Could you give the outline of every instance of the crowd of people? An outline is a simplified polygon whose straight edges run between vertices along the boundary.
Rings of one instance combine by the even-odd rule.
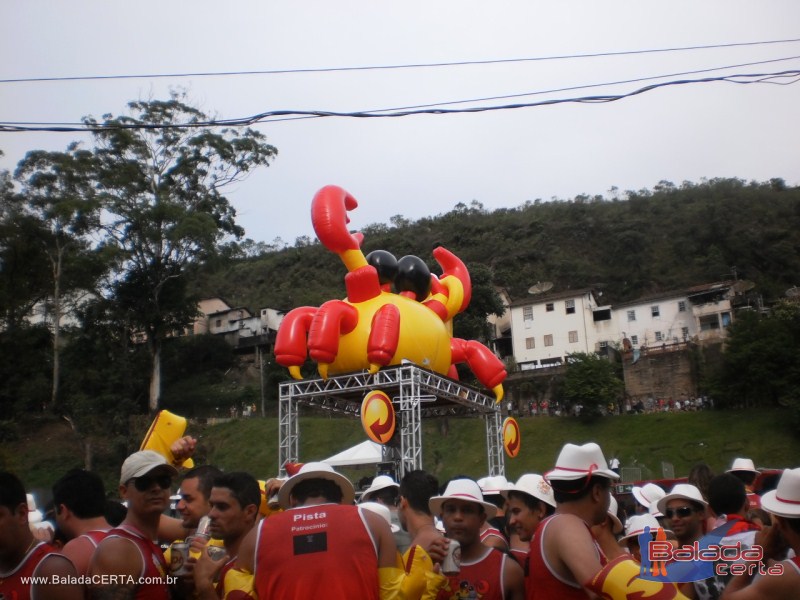
[[[15,474],[0,471],[0,600],[13,599],[259,599],[473,599],[498,600],[649,597],[744,600],[800,597],[800,468],[784,470],[776,488],[759,497],[748,488],[757,471],[750,459],[736,459],[727,472],[709,478],[704,486],[680,482],[668,491],[651,482],[632,489],[637,508],[625,515],[611,491],[618,478],[597,444],[565,444],[549,472],[523,474],[515,483],[498,476],[475,480],[461,475],[441,484],[433,474],[420,470],[409,471],[398,481],[387,475],[376,476],[358,499],[352,482],[325,463],[294,464],[288,477],[260,481],[245,471],[224,472],[208,464],[180,472],[179,465],[193,453],[196,441],[187,436],[174,443],[169,458],[152,450],[135,451],[120,466],[119,493],[127,509],[108,503],[101,479],[92,472],[73,469],[52,486],[55,527],[34,536],[24,484]],[[741,563],[741,568],[715,569],[712,574],[677,581],[668,577],[677,564],[663,556],[663,548],[692,549],[716,532],[719,545],[739,548],[736,560],[718,557],[716,562]],[[178,518],[166,515],[174,485],[179,485]],[[744,549],[759,549],[757,557],[742,558]]]

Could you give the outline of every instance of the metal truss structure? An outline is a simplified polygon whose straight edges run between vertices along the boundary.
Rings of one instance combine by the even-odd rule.
[[[281,383],[279,387],[279,471],[282,477],[286,475],[285,464],[299,460],[299,407],[303,405],[360,418],[361,403],[365,394],[374,389],[380,389],[392,399],[397,419],[397,431],[391,443],[383,447],[383,460],[395,462],[398,477],[402,477],[408,471],[422,468],[422,418],[432,416],[479,414],[485,418],[489,475],[505,475],[505,470],[502,438],[502,420],[499,406],[493,398],[469,386],[409,363],[400,366],[384,368],[374,374],[363,372],[332,376],[326,379],[298,380]]]

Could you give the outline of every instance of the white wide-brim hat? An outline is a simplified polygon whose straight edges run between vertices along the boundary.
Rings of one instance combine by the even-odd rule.
[[[649,527],[651,533],[655,534],[660,526],[655,517],[647,513],[632,516],[626,521],[625,528],[625,535],[618,540],[622,542],[630,538],[637,537],[645,532],[645,527]],[[665,529],[665,533],[672,534],[672,531]]]
[[[542,475],[531,473],[521,475],[516,483],[509,484],[506,490],[501,491],[501,495],[507,498],[510,491],[520,492],[531,496],[555,508],[556,504],[552,488]]]
[[[634,486],[631,491],[635,499],[645,508],[649,509],[651,505],[661,499],[666,495],[666,491],[655,483],[647,483],[643,486]]]
[[[354,488],[349,479],[334,470],[331,466],[326,463],[320,462],[310,462],[304,464],[296,474],[291,477],[283,484],[278,493],[278,500],[281,507],[285,509],[290,508],[289,498],[294,488],[297,484],[310,479],[323,479],[332,481],[338,485],[342,492],[342,497],[341,504],[347,505],[352,504],[355,498],[355,493]]]
[[[657,508],[660,513],[665,513],[669,501],[676,499],[684,499],[701,505],[706,508],[709,504],[703,497],[699,489],[694,485],[685,483],[675,484],[672,490],[657,502]]]
[[[502,492],[508,489],[509,483],[505,476],[499,475],[497,476],[491,476],[478,480],[479,487],[481,488],[483,495],[503,495]]]
[[[563,447],[557,459],[555,468],[544,475],[547,482],[560,480],[571,481],[594,475],[616,480],[620,478],[618,474],[608,468],[606,460],[599,445],[592,442],[580,446],[569,443]]]
[[[764,494],[761,498],[761,508],[766,511],[773,514],[789,518],[796,518],[800,517],[800,468],[786,469],[782,474],[775,490],[772,490]]]
[[[386,506],[377,502],[371,502],[368,501],[359,503],[359,507],[377,514],[385,520],[390,527],[393,534],[400,530],[400,527],[392,523],[390,509]]]
[[[374,493],[381,490],[392,487],[398,489],[399,489],[399,484],[394,481],[389,475],[378,475],[373,479],[371,484],[368,489],[364,491],[361,497],[362,502],[368,501],[370,496]]]
[[[726,471],[727,473],[736,472],[748,472],[756,474],[759,472],[755,467],[753,460],[748,458],[736,458],[733,462],[730,469]]]
[[[615,535],[617,535],[623,531],[623,526],[620,520],[617,515],[618,511],[618,504],[616,500],[613,495],[610,498],[609,507],[607,512],[613,523],[612,532]]]
[[[442,505],[449,500],[458,500],[466,502],[472,502],[483,506],[488,519],[495,517],[497,513],[497,507],[493,504],[485,501],[480,487],[475,480],[467,479],[456,479],[450,481],[447,486],[443,495],[431,497],[429,501],[429,507],[433,515],[437,516],[441,514],[442,510]]]
[[[661,513],[658,509],[658,507],[657,502],[653,502],[655,503],[651,504],[648,510],[648,513],[656,518],[660,518],[664,517],[663,513]]]

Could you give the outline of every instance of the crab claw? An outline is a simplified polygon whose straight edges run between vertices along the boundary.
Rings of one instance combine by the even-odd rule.
[[[338,254],[350,272],[367,264],[366,260],[360,249],[360,244],[364,237],[359,234],[351,234],[346,227],[349,222],[347,212],[355,209],[358,205],[356,199],[342,188],[337,186],[329,185],[319,190],[313,199],[311,209],[312,223],[317,236],[326,248]]]
[[[291,366],[290,365],[289,370],[290,375],[293,379],[300,380],[302,379],[302,375],[299,366]]]
[[[440,278],[442,281],[451,276],[460,281],[463,288],[463,297],[458,312],[465,309],[469,304],[472,292],[471,281],[468,270],[462,260],[441,245],[433,250],[433,255],[443,270],[443,274]]]

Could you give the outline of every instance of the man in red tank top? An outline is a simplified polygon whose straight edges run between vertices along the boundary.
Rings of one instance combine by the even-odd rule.
[[[126,517],[119,527],[111,530],[98,546],[91,559],[89,573],[93,578],[89,588],[89,597],[95,600],[118,599],[157,600],[169,600],[168,569],[160,548],[155,542],[161,513],[169,506],[170,490],[178,469],[168,463],[165,457],[151,449],[131,454],[122,464],[119,491],[121,496],[129,504]]]
[[[376,600],[397,593],[403,573],[397,566],[397,549],[389,524],[378,515],[353,505],[354,495],[353,483],[324,463],[307,463],[284,483],[279,492],[279,502],[284,511],[264,520],[246,536],[240,549],[237,569],[253,573],[255,591],[262,600],[290,598],[337,600]]]
[[[610,484],[620,477],[607,467],[607,463],[599,446],[593,442],[581,446],[566,444],[562,449],[556,462],[556,467],[543,477],[552,486],[556,507],[555,513],[542,522],[538,528],[531,543],[528,574],[526,582],[526,598],[530,600],[578,600],[597,597],[586,586],[607,560],[589,528],[605,522],[610,500]],[[624,552],[615,542],[608,544],[609,559]]]
[[[478,483],[469,479],[457,479],[450,481],[443,495],[431,497],[429,504],[431,512],[441,516],[448,538],[460,542],[461,566],[459,574],[447,575],[443,580],[435,600],[454,600],[473,597],[485,600],[524,600],[524,576],[521,566],[507,554],[483,544],[480,538],[481,528],[487,519],[495,516],[497,508],[494,504],[485,501]]]
[[[28,507],[25,490],[21,481],[11,473],[0,471],[0,598],[11,600],[29,600],[34,597],[38,600],[80,600],[83,596],[82,588],[77,582],[76,573],[71,562],[52,547],[35,539],[30,529],[28,521]],[[42,577],[42,583],[33,583],[23,580],[31,576]]]
[[[747,575],[735,576],[721,595],[723,600],[777,600],[798,598],[800,587],[800,468],[784,470],[776,489],[765,493],[761,498],[761,508],[771,514],[775,533],[780,533],[794,552],[794,558],[782,561],[773,566],[772,571],[757,578]],[[764,547],[765,553],[769,552],[771,544],[765,541]],[[784,557],[764,556],[764,563],[769,558],[779,560]],[[778,574],[778,567],[782,567],[782,572]]]
[[[521,476],[515,484],[511,484],[503,493],[507,500],[508,529],[516,534],[521,543],[518,547],[512,546],[511,551],[521,565],[525,565],[530,549],[530,543],[540,523],[548,516],[554,513],[556,505],[551,486],[544,479],[540,474],[530,473]]]

